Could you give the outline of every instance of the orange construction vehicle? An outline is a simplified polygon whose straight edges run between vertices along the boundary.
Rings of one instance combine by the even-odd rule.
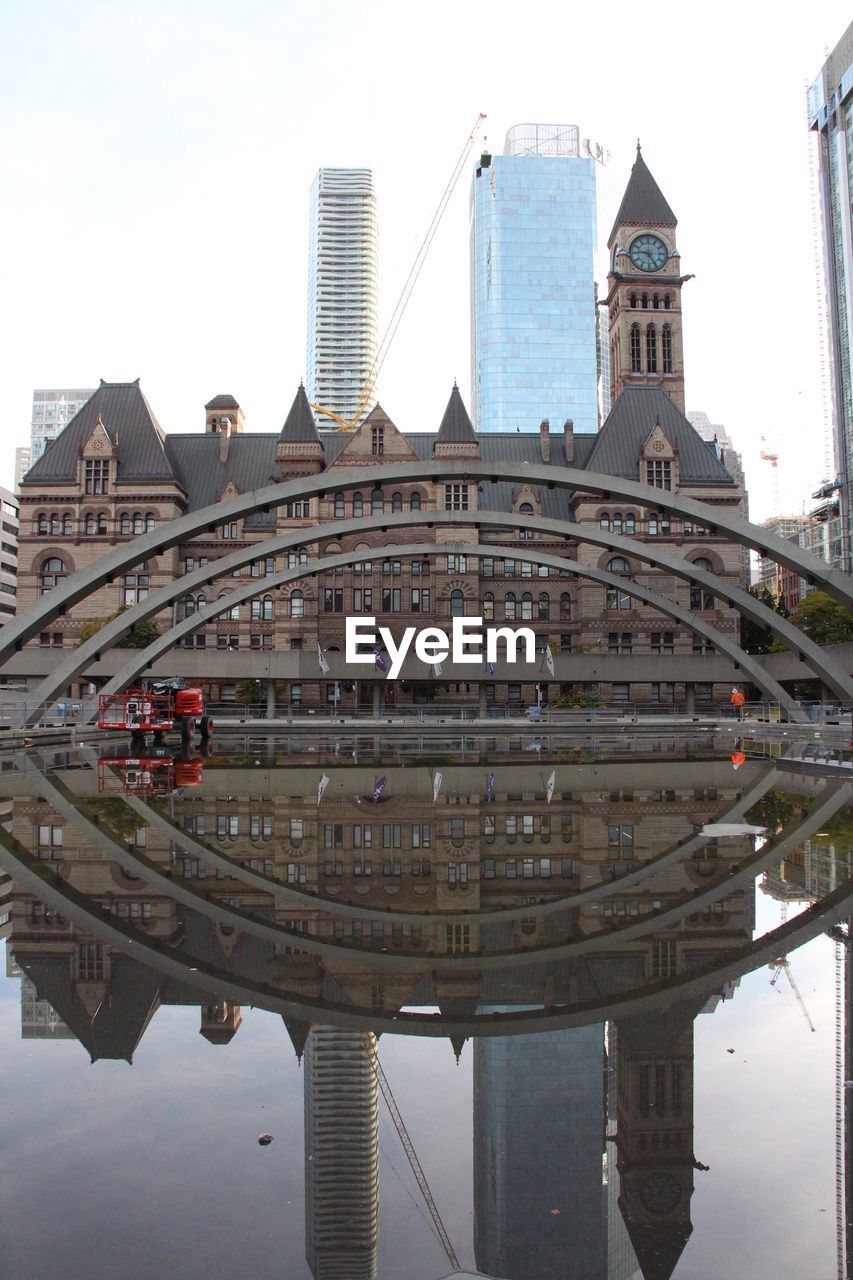
[[[188,687],[182,677],[168,680],[146,682],[140,687],[127,690],[121,694],[99,695],[98,728],[109,731],[129,732],[133,738],[144,739],[146,735],[153,734],[155,741],[161,740],[164,733],[177,730],[185,741],[192,741],[198,732],[203,740],[209,738],[213,731],[213,720],[206,712],[202,691],[196,687]]]

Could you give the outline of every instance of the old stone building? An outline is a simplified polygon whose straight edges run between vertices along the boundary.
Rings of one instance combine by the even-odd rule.
[[[710,642],[630,594],[629,578],[658,592],[733,638],[738,632],[735,612],[706,591],[623,553],[516,524],[519,517],[542,516],[637,539],[738,583],[739,552],[712,527],[670,517],[653,503],[605,501],[598,495],[525,483],[525,466],[572,467],[622,477],[736,511],[741,493],[712,445],[703,441],[683,414],[682,277],[672,212],[639,153],[611,236],[612,260],[608,298],[615,406],[598,434],[575,433],[571,421],[513,434],[477,435],[455,385],[436,433],[406,433],[378,404],[355,432],[318,431],[305,391],[299,388],[278,434],[250,434],[234,396],[217,396],[205,405],[204,432],[164,433],[137,383],[103,383],[26,476],[21,488],[19,601],[22,606],[115,546],[183,515],[272,483],[376,465],[387,468],[387,482],[295,501],[211,526],[187,542],[141,562],[54,622],[33,643],[48,650],[77,644],[83,625],[143,600],[150,591],[245,545],[260,548],[255,561],[182,597],[153,620],[163,630],[241,585],[337,552],[384,547],[388,554],[272,589],[207,621],[182,641],[194,654],[174,659],[177,667],[203,684],[213,700],[233,700],[237,681],[271,676],[262,656],[277,655],[275,697],[284,707],[321,707],[337,701],[376,709],[436,702],[520,707],[555,698],[593,695],[606,701],[671,703],[685,693],[661,664],[659,680],[621,678],[613,666],[583,689],[573,677],[569,654],[676,656],[707,654]],[[557,683],[545,687],[473,666],[467,679],[440,680],[426,667],[422,677],[387,682],[379,672],[336,670],[325,680],[316,653],[343,650],[346,615],[373,615],[397,635],[405,626],[448,625],[455,615],[528,625],[559,660]],[[395,482],[397,464],[457,459],[518,464],[518,481],[480,484],[445,477]],[[441,525],[442,512],[506,512],[507,526]],[[704,680],[696,667],[690,696],[703,701],[726,698],[729,679]],[[268,554],[262,543],[289,530],[306,532],[305,544],[286,553]],[[334,537],[320,526],[350,518],[365,520],[364,533]],[[422,511],[423,523],[382,531],[382,515]],[[625,579],[624,591],[582,577],[581,568],[604,570]],[[463,548],[476,542],[494,544],[494,555],[474,556]],[[535,561],[544,552],[565,560],[564,570]],[[435,553],[407,555],[406,546],[433,543]],[[214,654],[240,654],[229,670]]]

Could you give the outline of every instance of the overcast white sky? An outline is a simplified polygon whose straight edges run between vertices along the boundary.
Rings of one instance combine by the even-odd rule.
[[[756,518],[771,513],[770,467],[758,460],[762,434],[779,454],[782,505],[797,510],[825,472],[816,313],[816,282],[804,92],[850,20],[848,5],[828,0],[818,7],[720,2],[714,6],[576,6],[547,2],[477,5],[436,0],[428,7],[373,0],[243,0],[141,0],[141,4],[0,0],[0,208],[5,226],[0,264],[0,374],[7,405],[0,457],[0,483],[12,483],[14,446],[28,442],[32,388],[141,378],[145,393],[166,431],[201,430],[204,402],[219,391],[236,394],[254,431],[279,429],[305,368],[307,190],[319,165],[371,165],[379,198],[381,297],[387,318],[468,131],[483,110],[490,147],[499,150],[507,127],[520,121],[577,122],[609,146],[625,183],[636,139],[678,218],[683,268],[697,277],[685,287],[687,400],[726,426],[744,454]],[[469,399],[468,173],[458,185],[383,371],[379,392],[384,407],[404,431],[436,428],[454,376]]]

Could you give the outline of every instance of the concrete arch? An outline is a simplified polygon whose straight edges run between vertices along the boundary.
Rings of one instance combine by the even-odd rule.
[[[0,665],[49,622],[100,586],[112,581],[126,568],[206,531],[259,510],[268,511],[288,502],[374,486],[389,488],[424,479],[480,483],[518,482],[518,464],[484,462],[466,459],[441,460],[395,463],[392,471],[386,466],[335,469],[310,477],[302,477],[230,497],[148,532],[119,547],[25,609],[0,631]],[[845,573],[722,508],[630,480],[579,469],[524,464],[524,483],[545,488],[602,494],[610,502],[612,495],[697,521],[712,531],[723,530],[733,542],[754,549],[791,569],[843,603],[853,606],[853,581]],[[415,523],[444,525],[453,513],[426,510]],[[504,526],[519,527],[522,519],[517,513],[502,513]],[[387,514],[379,520],[381,525],[393,522]],[[314,542],[322,533],[301,540]],[[468,512],[475,516],[499,513]],[[315,532],[330,526],[313,526]]]
[[[35,703],[50,703],[98,654],[126,634],[138,622],[143,621],[179,598],[256,559],[309,544],[379,529],[384,532],[406,527],[463,526],[501,530],[507,528],[506,514],[491,512],[443,512],[438,520],[429,519],[431,513],[409,513],[337,520],[285,533],[252,545],[246,545],[151,592],[145,600],[121,614],[82,645],[66,654],[34,692]],[[707,587],[719,598],[726,599],[761,625],[766,626],[810,666],[816,675],[844,701],[853,701],[853,682],[832,658],[788,621],[739,588],[720,581],[715,575],[693,568],[688,561],[630,537],[549,518],[515,516],[514,526],[602,547],[602,552],[620,553],[664,569],[678,577]],[[317,560],[300,567],[316,574]],[[424,554],[434,554],[441,549],[432,544]],[[485,554],[495,555],[499,545],[494,543]],[[568,563],[561,559],[560,568],[566,569]],[[270,579],[255,579],[262,584]],[[0,631],[1,637],[11,623]],[[132,554],[128,559],[138,563]]]
[[[143,650],[128,650],[132,655],[119,672],[103,687],[102,694],[117,693],[128,686],[157,658],[173,647],[177,641],[236,605],[274,588],[283,586],[297,578],[319,574],[359,560],[384,559],[387,547],[342,553],[261,579],[253,579],[251,583],[206,606],[181,621]],[[577,566],[571,570],[577,575],[621,590],[641,600],[709,640],[714,647],[729,657],[770,700],[780,702],[791,719],[806,723],[808,718],[782,686],[750,655],[746,654],[736,643],[679,605],[628,578],[587,566]],[[547,565],[558,570],[566,566],[561,557],[526,549],[514,550],[514,559]],[[493,544],[440,544],[457,552],[480,556],[494,554]],[[434,554],[435,543],[410,544],[410,555]],[[28,724],[39,717],[37,706],[29,715]]]
[[[291,991],[286,997],[274,986],[250,981],[189,954],[181,948],[167,947],[129,924],[106,916],[86,897],[13,842],[7,832],[0,830],[0,863],[26,891],[64,915],[89,934],[189,986],[209,991],[215,999],[261,1008],[288,1018],[355,1029],[444,1038],[449,1035],[504,1036],[589,1025],[614,1018],[649,1014],[682,1000],[707,993],[797,948],[849,915],[850,887],[846,883],[778,929],[688,972],[635,990],[569,1005],[551,1004],[539,1010],[523,1009],[464,1018],[432,1012],[386,1011],[359,1012],[351,1003],[334,1002],[318,1003]]]

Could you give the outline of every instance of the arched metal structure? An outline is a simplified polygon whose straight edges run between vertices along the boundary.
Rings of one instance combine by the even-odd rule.
[[[0,664],[42,630],[44,626],[95,590],[139,562],[222,524],[259,510],[268,511],[291,501],[373,486],[442,479],[483,484],[519,481],[518,464],[457,459],[395,464],[391,473],[387,466],[333,469],[315,476],[291,480],[230,497],[175,520],[110,551],[95,564],[75,574],[23,610],[0,631]],[[688,517],[711,531],[723,530],[733,542],[759,551],[812,582],[819,582],[826,592],[846,605],[853,605],[853,585],[850,576],[724,509],[630,480],[569,467],[561,468],[524,464],[522,475],[525,483],[543,488],[596,493],[608,501],[614,496],[662,512]],[[424,525],[450,524],[446,512],[424,510],[420,514]],[[504,525],[520,527],[517,513],[505,513]],[[312,527],[312,540],[322,536],[322,525]],[[477,517],[488,513],[470,512]]]
[[[362,519],[340,519],[296,530],[242,547],[150,593],[145,600],[120,614],[85,643],[65,654],[34,692],[34,703],[49,703],[103,650],[110,647],[134,626],[180,598],[257,559],[325,540],[341,538],[371,530],[389,531],[409,527],[460,526],[506,529],[511,518],[512,526],[595,545],[639,559],[713,592],[771,631],[809,665],[814,673],[840,698],[853,701],[853,681],[833,659],[794,626],[745,591],[676,556],[635,539],[570,522],[515,513],[475,512],[436,512],[421,512],[377,515]],[[256,579],[262,592],[271,579]],[[317,561],[307,566],[310,573],[317,572]],[[400,547],[401,555],[412,554],[404,545]],[[560,567],[564,569],[577,563],[563,561]],[[484,554],[494,554],[496,543]],[[138,564],[139,550],[131,558]]]
[[[173,647],[178,640],[248,599],[303,577],[331,571],[336,567],[359,561],[386,558],[388,547],[377,547],[340,553],[260,579],[208,605],[177,624],[145,649],[128,651],[131,655],[120,672],[105,685],[102,692],[106,694],[118,692],[130,684],[158,657]],[[796,702],[753,656],[746,653],[733,640],[669,599],[628,578],[589,566],[576,565],[571,571],[576,575],[622,591],[643,601],[701,635],[718,650],[728,656],[770,700],[778,701],[792,720],[806,723],[809,719]],[[566,562],[560,557],[539,551],[514,549],[514,558],[558,569],[565,567]],[[457,546],[472,557],[494,554],[494,544],[464,543]],[[426,543],[407,546],[407,554],[420,555],[434,553],[436,544]],[[39,718],[40,712],[36,707],[28,716],[30,723]],[[457,544],[442,544],[443,550]]]

